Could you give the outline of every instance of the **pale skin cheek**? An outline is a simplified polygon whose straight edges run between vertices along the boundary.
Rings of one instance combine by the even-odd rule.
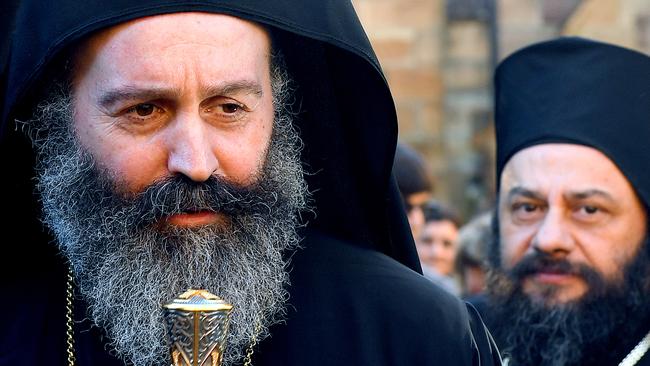
[[[628,251],[621,252],[617,251],[612,252],[610,248],[602,248],[600,253],[609,253],[609,255],[601,255],[601,260],[595,263],[595,264],[604,277],[611,280],[623,280],[622,270],[629,261],[632,255],[633,254]]]
[[[417,248],[418,254],[422,262],[423,262],[429,265],[433,265],[433,259],[432,257],[430,248],[426,246],[417,246]]]
[[[511,223],[512,219],[508,213],[507,214],[502,206],[499,213],[500,221],[500,230],[498,234],[500,238],[501,265],[506,269],[510,269],[520,258],[526,250],[527,244],[526,238],[530,236],[523,228],[515,228]]]
[[[452,266],[456,256],[456,250],[453,248],[449,248],[451,249],[447,249],[446,253],[444,255],[444,260],[451,266]]]
[[[152,165],[148,161],[155,151],[150,145],[124,135],[123,131],[115,126],[101,115],[92,114],[86,109],[79,108],[83,111],[78,115],[79,121],[92,121],[88,123],[80,122],[76,125],[76,132],[82,146],[92,154],[99,167],[108,170],[114,179],[123,181],[129,186],[138,186],[137,182],[132,182],[133,176],[142,174]],[[143,149],[133,148],[145,145]]]
[[[155,163],[157,159],[151,157],[151,152],[141,151],[136,151],[121,157],[122,158],[117,164],[117,171],[123,172],[123,177],[129,177],[130,185],[132,190],[140,191],[147,186],[164,176],[164,170],[160,169],[159,164]]]
[[[109,154],[109,159],[98,159],[98,163],[108,170],[112,174],[112,178],[119,184],[124,186],[129,192],[140,192],[155,181],[165,176],[163,167],[165,166],[160,164],[165,159],[155,158],[158,154],[155,148],[145,146],[141,148],[119,149],[115,149],[116,152]]]
[[[626,246],[625,243],[636,243],[642,241],[629,230],[622,227],[612,229],[608,232],[620,233],[629,233],[629,235],[608,235],[607,231],[598,231],[588,236],[584,236],[580,238],[581,247],[579,248],[584,255],[584,260],[591,266],[607,279],[614,280],[618,280],[622,279],[622,270],[630,260],[636,253],[639,245],[630,246]]]
[[[264,163],[269,142],[270,137],[260,136],[251,141],[247,139],[238,143],[230,149],[226,156],[219,160],[220,169],[220,173],[230,179],[240,183],[251,183],[256,177]]]
[[[502,241],[501,242],[501,257],[502,265],[506,269],[512,268],[525,254],[528,248],[527,239],[528,235],[521,235],[523,234],[516,235],[513,233],[508,234],[501,234]]]

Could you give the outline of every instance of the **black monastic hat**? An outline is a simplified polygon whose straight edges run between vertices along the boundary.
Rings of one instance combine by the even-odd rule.
[[[525,48],[508,57],[498,66],[495,77],[495,112],[497,147],[497,178],[499,182],[504,166],[515,153],[530,146],[547,143],[571,143],[592,147],[602,152],[615,163],[631,183],[646,206],[650,203],[650,58],[642,53],[621,47],[580,38],[570,37],[539,43]]]

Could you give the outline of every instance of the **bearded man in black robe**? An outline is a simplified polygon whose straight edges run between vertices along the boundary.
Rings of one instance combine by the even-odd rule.
[[[350,3],[314,1],[138,1],[43,2],[22,0],[15,19],[15,28],[3,67],[3,106],[2,159],[9,174],[2,182],[3,205],[11,211],[1,223],[6,238],[5,259],[16,266],[3,270],[0,363],[16,365],[149,365],[170,363],[161,306],[191,287],[204,288],[234,305],[223,364],[284,365],[500,365],[498,353],[476,311],[423,279],[391,169],[396,142],[396,112],[383,75]]]
[[[650,152],[647,141],[650,137],[650,58],[638,52],[615,46],[578,38],[564,38],[530,46],[505,59],[496,72],[496,105],[497,163],[499,194],[495,235],[498,239],[491,248],[492,271],[488,285],[488,307],[485,319],[510,366],[626,365],[650,365],[650,356],[646,352],[650,343],[650,248],[648,244],[648,205],[650,201],[650,173],[646,158]]]

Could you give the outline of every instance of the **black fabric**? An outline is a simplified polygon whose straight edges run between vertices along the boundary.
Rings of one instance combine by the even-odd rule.
[[[11,32],[13,26],[13,22],[15,18],[15,14],[18,4],[18,0],[5,0],[0,2],[0,86],[6,83],[5,77],[6,75],[5,69],[7,62],[10,43],[9,33]],[[0,88],[0,100],[4,100],[4,92],[2,88]],[[0,115],[3,115],[2,108],[2,103],[0,103]]]
[[[478,364],[479,357],[483,365],[492,365],[497,353],[492,353],[480,318],[472,311],[468,315],[462,302],[416,273],[405,268],[381,253],[344,242],[333,243],[330,237],[317,232],[308,232],[306,236],[304,250],[297,252],[293,258],[291,281],[295,288],[314,288],[314,291],[299,291],[291,293],[289,321],[272,329],[272,337],[261,344],[254,364],[305,365],[329,364],[334,365],[463,365]],[[308,332],[299,324],[312,324]],[[482,342],[480,355],[475,342]],[[286,352],[287,349],[300,349],[302,352]]]
[[[383,366],[438,365],[499,365],[499,355],[476,310],[433,284],[420,275],[378,252],[349,243],[333,240],[319,231],[307,230],[303,235],[303,248],[293,255],[292,262],[289,310],[286,322],[271,328],[272,336],[261,342],[254,352],[253,364],[258,366],[277,365],[362,365]],[[44,291],[25,293],[7,309],[20,317],[9,321],[10,327],[0,332],[0,365],[66,365],[64,290],[66,268],[61,259],[49,274],[21,278],[20,285],[25,286],[46,282],[50,284]],[[84,303],[78,298],[75,302],[75,330],[77,365],[114,366],[123,364],[108,353],[101,333],[84,315]]]
[[[19,238],[3,246],[7,260],[23,265],[14,271],[3,266],[0,310],[10,324],[0,327],[0,364],[25,365],[60,365],[65,361],[64,326],[65,261],[56,250],[53,239],[39,221],[39,206],[33,191],[33,152],[13,118],[25,119],[50,81],[61,76],[63,57],[86,36],[103,28],[142,16],[182,11],[200,11],[226,13],[268,25],[276,46],[282,50],[289,72],[297,87],[294,95],[299,112],[295,121],[305,145],[302,160],[309,173],[306,178],[312,192],[315,215],[305,217],[307,232],[320,235],[304,234],[303,247],[292,259],[291,311],[285,325],[277,326],[256,352],[256,365],[385,364],[413,364],[412,359],[434,364],[443,359],[454,365],[491,364],[496,354],[478,316],[419,276],[420,266],[395,181],[390,176],[397,134],[397,125],[394,104],[379,65],[349,1],[317,0],[293,1],[225,0],[221,1],[123,0],[56,1],[22,0],[19,10],[1,90],[5,92],[0,147],[0,159],[11,174],[0,181],[3,204],[12,215],[0,223],[3,236]],[[78,301],[75,316],[81,323],[75,328],[79,365],[115,365],[120,363],[108,354],[102,334],[85,320],[84,301]],[[28,292],[18,302],[8,301],[24,291]]]
[[[506,163],[516,152],[533,145],[548,143],[574,143],[596,148],[609,157],[621,170],[635,188],[646,205],[650,202],[650,171],[647,167],[646,158],[650,153],[650,58],[644,54],[620,47],[579,38],[561,38],[525,48],[508,57],[497,69],[495,77],[496,99],[497,177],[499,177]]]

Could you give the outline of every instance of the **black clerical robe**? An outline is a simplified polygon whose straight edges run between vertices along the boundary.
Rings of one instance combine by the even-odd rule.
[[[228,0],[220,1],[144,0],[103,0],[43,2],[36,0],[23,0],[17,14],[14,35],[4,65],[3,135],[0,144],[0,156],[12,178],[0,180],[0,195],[13,214],[0,224],[2,232],[19,238],[5,247],[6,259],[19,265],[18,270],[3,269],[0,308],[4,323],[0,330],[0,364],[23,365],[63,365],[65,361],[65,264],[46,228],[40,222],[38,198],[34,196],[33,154],[29,143],[9,120],[27,117],[50,81],[64,72],[67,56],[85,35],[142,16],[185,11],[217,12],[236,16],[265,25],[273,37],[273,46],[281,50],[294,85],[295,123],[305,145],[301,158],[307,171],[314,215],[305,214],[301,248],[289,254],[291,283],[286,323],[271,327],[271,336],[261,342],[253,355],[254,365],[312,366],[323,365],[499,365],[498,353],[477,313],[423,278],[400,197],[390,171],[397,139],[396,113],[390,92],[375,56],[349,1]],[[111,356],[110,342],[87,318],[83,299],[77,299],[75,335],[78,365],[116,365],[121,363]]]

